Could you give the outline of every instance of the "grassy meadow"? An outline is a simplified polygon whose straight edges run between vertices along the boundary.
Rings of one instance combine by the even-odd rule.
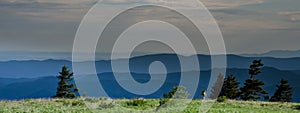
[[[148,113],[155,112],[156,108],[159,104],[159,99],[141,99],[143,100],[135,99],[130,100],[126,99],[119,99],[115,100],[107,99],[91,99],[87,98],[83,99],[75,99],[71,100],[67,99],[50,99],[52,100],[44,99],[32,99],[16,101],[0,101],[0,113],[90,113],[94,112],[113,113]],[[227,100],[223,102],[217,102],[209,109],[208,113],[300,113],[300,104],[298,103],[263,102],[246,101]],[[187,107],[183,112],[186,113],[197,113],[202,102],[201,100],[192,100]],[[159,113],[175,113],[180,111],[176,106],[180,106],[180,102],[178,105],[176,104],[172,105],[172,107],[163,107],[159,109]]]

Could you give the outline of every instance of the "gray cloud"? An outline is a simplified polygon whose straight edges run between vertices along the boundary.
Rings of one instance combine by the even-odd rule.
[[[223,33],[227,48],[230,53],[251,53],[264,52],[276,49],[288,49],[292,50],[299,49],[299,44],[296,43],[299,39],[300,21],[300,7],[290,7],[280,6],[282,3],[294,5],[299,2],[292,0],[277,2],[279,1],[261,0],[201,0],[210,10],[220,26]],[[54,0],[0,0],[0,15],[5,15],[0,17],[0,51],[71,51],[74,37],[78,26],[81,20],[90,7],[98,1],[94,0]],[[154,2],[158,2],[167,3],[166,0],[143,0],[106,0],[103,2],[113,7],[116,5],[127,5],[128,3],[141,2],[149,3]],[[158,11],[154,11],[159,15],[163,15],[165,18],[175,20],[181,23],[181,20],[171,15],[163,14]],[[203,24],[210,24],[210,21],[208,21]],[[110,14],[109,9],[106,14]],[[133,20],[128,20],[124,19],[124,21],[131,21]],[[257,46],[252,47],[253,43]],[[194,13],[200,13],[198,12],[190,11]],[[259,39],[259,42],[254,41]],[[179,0],[182,2],[187,2],[185,1]],[[141,11],[142,13],[148,11]]]
[[[197,5],[193,3],[198,0],[104,0],[102,2],[102,3],[111,4],[123,4],[140,3],[157,3],[162,5],[167,4],[175,6],[193,7],[197,7]],[[259,4],[264,2],[264,0],[212,0],[199,0],[200,1],[208,7],[208,8],[215,9],[225,8],[236,7],[244,5],[255,4]]]
[[[296,11],[282,11],[277,13],[280,15],[290,17],[288,19],[293,22],[300,22],[300,10]]]

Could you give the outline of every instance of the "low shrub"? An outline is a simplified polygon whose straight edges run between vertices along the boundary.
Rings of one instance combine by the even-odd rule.
[[[115,107],[115,104],[112,102],[101,102],[100,106],[99,104],[99,109],[101,110],[105,109],[109,109]]]
[[[85,98],[84,101],[91,103],[95,103],[99,102],[99,100],[95,98]]]
[[[225,102],[227,99],[227,97],[225,96],[221,96],[217,98],[217,102]]]
[[[148,101],[146,101],[143,99],[133,99],[131,100],[126,102],[127,106],[145,106],[147,102]]]
[[[293,105],[292,108],[295,109],[300,110],[300,104],[296,105]]]
[[[66,100],[62,99],[58,99],[60,100],[55,100],[55,102],[62,103],[64,106],[68,106],[72,104],[72,101],[67,99]]]
[[[72,106],[84,106],[86,104],[82,101],[78,100],[77,101],[73,101],[72,104]]]

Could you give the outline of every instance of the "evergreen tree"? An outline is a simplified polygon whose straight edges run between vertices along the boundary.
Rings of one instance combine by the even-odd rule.
[[[241,93],[241,95],[240,96],[242,100],[255,100],[253,101],[260,99],[262,95],[263,96],[269,93],[262,88],[262,87],[264,84],[263,82],[257,79],[252,79],[250,78],[246,80],[244,84],[245,86],[241,88],[240,87]]]
[[[253,78],[255,74],[256,75],[257,75],[261,73],[260,67],[261,68],[263,65],[264,67],[264,64],[260,62],[263,60],[254,60],[250,66],[249,70],[250,78]]]
[[[217,77],[216,81],[215,82],[212,87],[211,92],[211,94],[209,96],[210,99],[216,99],[219,95],[223,85],[224,81],[224,75],[223,74],[219,74]]]
[[[185,87],[183,86],[175,86],[177,87],[173,87],[171,91],[167,93],[166,92],[163,96],[163,98],[161,98],[159,102],[159,107],[158,105],[157,110],[162,107],[166,107],[170,105],[173,105],[176,99],[187,99],[189,95],[189,93],[187,92]]]
[[[231,74],[231,75],[228,76],[225,80],[221,91],[220,96],[225,96],[230,99],[237,99],[239,96],[239,84],[241,84],[237,81],[235,76]]]
[[[166,93],[162,96],[165,98],[171,99],[169,98],[180,99],[184,99],[188,97],[190,95],[186,92],[186,88],[183,86],[175,86],[177,87],[173,87],[171,91],[167,93]]]
[[[274,94],[271,98],[270,101],[275,102],[291,102],[292,100],[292,96],[293,90],[292,92],[292,87],[289,85],[287,80],[281,79],[280,83],[281,84],[276,86],[277,88],[277,89]]]
[[[243,100],[257,100],[261,98],[261,96],[264,96],[269,93],[262,88],[262,87],[264,84],[263,82],[257,79],[254,79],[254,76],[259,74],[260,73],[261,73],[260,69],[264,64],[261,63],[261,60],[254,60],[250,66],[249,70],[250,78],[245,81],[244,86],[245,87],[240,88],[241,94],[240,93],[240,98]]]
[[[59,76],[56,77],[59,79],[56,95],[52,97],[57,98],[74,98],[76,97],[76,93],[78,90],[77,88],[73,88],[76,86],[73,84],[68,83],[73,80],[73,73],[70,72],[66,66],[63,66]]]

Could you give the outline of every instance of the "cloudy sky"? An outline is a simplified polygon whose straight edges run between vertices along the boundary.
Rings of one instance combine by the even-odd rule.
[[[300,50],[300,1],[298,0],[201,0],[204,4],[209,9],[219,25],[224,37],[226,48],[228,53],[238,54],[243,53],[261,53],[273,50]],[[71,52],[76,31],[82,19],[87,12],[97,1],[95,0],[0,0],[0,51],[32,51],[55,52]],[[172,0],[105,0],[101,3],[108,5],[107,9],[103,8],[109,15],[110,7],[114,7],[117,5],[128,5],[129,3],[146,2],[161,2],[163,3],[172,2]],[[184,4],[181,0],[177,5],[185,4],[186,5],[190,5],[185,0]],[[197,51],[201,54],[201,49]],[[143,36],[138,34],[135,36]],[[146,10],[144,13],[147,14]]]

